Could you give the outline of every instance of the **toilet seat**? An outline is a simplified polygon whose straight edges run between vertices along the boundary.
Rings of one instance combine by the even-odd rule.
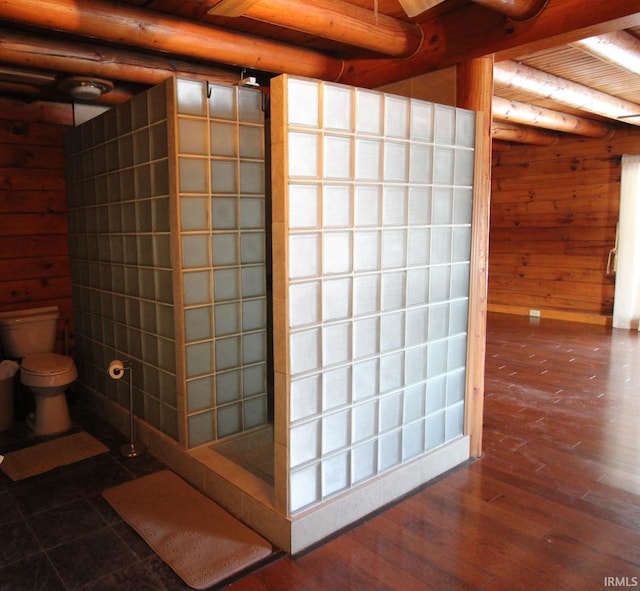
[[[20,382],[28,386],[45,387],[50,387],[69,384],[77,379],[77,371],[72,358],[54,353],[42,353],[28,356],[22,359],[20,374]]]

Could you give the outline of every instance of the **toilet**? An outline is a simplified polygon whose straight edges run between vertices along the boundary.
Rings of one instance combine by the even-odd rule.
[[[65,394],[66,389],[77,379],[77,372],[74,362],[70,357],[54,353],[56,338],[57,323],[60,313],[56,306],[0,313],[0,342],[5,357],[20,361],[20,382],[31,390],[36,405],[33,420],[33,434],[39,436],[61,434],[72,427]]]

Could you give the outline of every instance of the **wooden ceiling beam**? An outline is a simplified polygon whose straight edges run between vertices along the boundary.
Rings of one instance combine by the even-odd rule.
[[[597,58],[613,65],[631,72],[640,76],[640,40],[627,32],[622,30],[603,35],[588,38],[574,42],[571,45]]]
[[[472,0],[476,3],[501,13],[516,21],[524,21],[536,17],[546,6],[548,0]]]
[[[491,134],[493,139],[502,141],[544,146],[555,145],[559,140],[559,135],[551,132],[539,129],[523,127],[499,121],[493,121],[491,129]]]

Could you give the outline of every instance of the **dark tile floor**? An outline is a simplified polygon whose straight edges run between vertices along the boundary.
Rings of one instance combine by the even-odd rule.
[[[80,462],[14,483],[0,470],[0,591],[67,591],[71,590],[94,591],[112,590],[125,591],[181,591],[189,588],[113,510],[101,496],[102,491],[112,486],[166,467],[147,453],[137,458],[130,459],[120,456],[119,447],[127,441],[109,424],[86,409],[71,402],[70,407],[75,430],[82,429],[103,442],[111,451]],[[23,421],[17,420],[11,429],[0,432],[0,455],[44,441],[31,436]]]

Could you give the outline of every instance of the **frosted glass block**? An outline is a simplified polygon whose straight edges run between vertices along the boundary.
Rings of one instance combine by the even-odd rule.
[[[322,410],[326,411],[346,405],[351,402],[351,366],[346,366],[323,372],[323,385],[324,383]]]
[[[429,341],[445,338],[449,333],[449,304],[445,303],[446,304],[432,305],[429,310],[429,328],[428,335]]]
[[[356,179],[362,181],[376,181],[381,180],[382,176],[381,165],[381,155],[383,150],[383,146],[382,142],[372,140],[356,139]]]
[[[379,469],[380,471],[388,469],[401,463],[402,457],[402,451],[401,432],[400,430],[386,434],[379,439]]]
[[[348,278],[333,280],[325,280],[323,283],[323,321],[329,321],[350,318],[352,314],[352,278]]]
[[[425,268],[419,268],[417,269],[409,269],[407,273],[407,306],[411,306],[427,304],[429,301],[429,270]]]
[[[176,79],[177,108],[179,113],[185,114],[206,116],[205,101],[205,83],[199,81],[195,81]]]
[[[350,433],[350,410],[344,410],[336,413],[325,415],[322,420],[322,454],[330,453],[341,448],[347,447],[350,443],[351,434]]]
[[[243,364],[251,364],[266,361],[267,355],[266,332],[262,331],[248,334],[243,334],[242,339],[242,358]]]
[[[212,342],[205,342],[197,344],[186,345],[186,365],[187,377],[193,377],[199,375],[210,373],[213,371]]]
[[[320,500],[321,490],[320,464],[313,464],[313,465],[291,473],[290,478],[290,511],[294,513],[299,510]]]
[[[319,156],[319,136],[316,134],[289,132],[288,143],[288,152],[289,174],[292,177],[307,177],[318,178],[319,166],[318,162]]]
[[[356,443],[369,438],[377,434],[378,418],[378,404],[376,399],[368,402],[354,406],[352,413],[352,442]]]
[[[243,426],[245,430],[251,429],[268,423],[268,406],[267,395],[262,395],[246,400],[243,406]]]
[[[328,232],[324,234],[323,253],[322,257],[323,261],[323,274],[332,274],[349,273],[352,268],[352,236],[351,232]]]
[[[264,265],[256,266],[246,267],[241,269],[241,280],[242,298],[248,298],[257,297],[266,295],[266,271]]]
[[[238,129],[239,137],[239,152],[241,158],[245,158],[264,159],[264,145],[263,128],[256,126],[248,126],[240,125]]]
[[[215,413],[211,412],[205,412],[188,417],[189,441],[189,446],[193,447],[213,441],[215,439],[214,432],[214,421]]]
[[[219,372],[216,375],[216,403],[218,406],[239,400],[242,396],[241,383],[241,375],[239,370],[235,370],[231,371]]]
[[[377,473],[377,441],[373,440],[354,447],[352,450],[352,483],[356,483],[372,477]]]
[[[371,359],[371,360],[354,364],[353,369],[353,387],[352,396],[354,401],[361,400],[372,396],[376,396],[379,392],[379,359]]]
[[[466,334],[454,336],[449,339],[448,351],[447,370],[450,371],[461,368],[466,366],[467,348],[467,341]]]
[[[242,372],[243,378],[243,396],[246,397],[258,394],[266,393],[267,389],[267,369],[266,362],[262,364],[244,368]]]
[[[215,353],[216,371],[221,371],[240,366],[240,337],[227,337],[223,338],[217,339],[215,343]]]
[[[405,230],[384,230],[383,235],[382,264],[383,269],[388,269],[405,267],[407,260],[406,256],[407,238]]]
[[[178,152],[181,154],[198,154],[203,155],[207,154],[206,131],[206,122],[202,120],[178,118]]]
[[[402,460],[404,461],[420,455],[424,451],[425,443],[425,421],[418,421],[405,426],[402,430]]]
[[[324,367],[340,363],[345,363],[351,360],[352,356],[351,349],[352,349],[351,340],[351,323],[340,323],[342,324],[329,325],[324,327],[323,332],[324,358],[323,363]]]
[[[474,174],[474,152],[470,150],[460,149],[455,150],[455,164],[454,183],[458,186],[470,186],[473,184]]]
[[[207,174],[206,165],[207,161],[203,159],[191,158],[179,158],[179,189],[181,193],[203,193],[207,191]]]
[[[221,269],[214,271],[214,277],[213,281],[214,285],[214,298],[216,302],[239,299],[240,295],[238,283],[238,269]]]
[[[427,398],[426,405],[426,410],[427,414],[432,414],[445,408],[446,404],[446,394],[447,376],[440,376],[435,378],[428,380],[426,387],[426,394]]]
[[[319,109],[319,84],[313,81],[301,80],[293,78],[288,78],[288,120],[290,125],[299,125],[304,126],[319,127],[318,115]]]
[[[301,185],[291,184],[289,187],[289,227],[294,229],[297,228],[316,228],[320,226],[319,215],[319,197],[320,187],[317,185]]]
[[[220,407],[217,410],[217,422],[218,438],[222,438],[239,432],[242,430],[242,424],[241,403]]]
[[[439,144],[448,144],[452,145],[455,143],[456,121],[456,109],[453,107],[437,104],[435,107],[435,142]]]
[[[237,243],[238,235],[234,233],[228,233],[224,234],[214,234],[212,237],[212,254],[213,266],[238,265],[238,245]]]
[[[359,89],[356,89],[356,130],[361,133],[382,135],[382,103],[383,95]]]
[[[440,375],[446,372],[448,357],[448,345],[447,341],[437,341],[430,344],[428,350],[427,370],[429,378]]]
[[[219,194],[222,193],[237,193],[237,188],[236,178],[237,174],[237,166],[235,161],[217,160],[211,160],[211,192]]]
[[[318,374],[307,378],[296,380],[292,380],[290,386],[290,417],[292,422],[321,413],[322,395],[321,377]]]
[[[466,297],[469,295],[469,270],[470,268],[468,263],[461,264],[456,264],[451,267],[451,298]]]
[[[386,186],[383,189],[383,226],[402,226],[407,224],[407,192],[404,187]]]
[[[474,112],[457,108],[456,113],[456,145],[472,148],[475,146],[475,133],[476,117]]]
[[[472,189],[465,189],[457,188],[454,189],[453,202],[453,224],[471,224],[472,220]]]
[[[261,90],[244,87],[238,88],[238,117],[240,121],[250,123],[263,123],[264,118],[263,105],[263,95]]]
[[[464,403],[459,403],[451,407],[448,407],[445,412],[445,440],[449,441],[462,435],[464,430]]]
[[[391,394],[381,397],[379,403],[380,416],[379,417],[379,432],[382,433],[398,427],[402,424],[403,400],[403,392],[396,392]]]
[[[290,327],[296,327],[308,324],[317,323],[321,321],[320,308],[320,282],[309,282],[307,283],[291,284],[289,287],[289,321]]]
[[[244,197],[240,199],[240,227],[244,229],[263,228],[265,227],[265,204],[264,199]]]
[[[399,388],[404,384],[404,352],[399,352],[382,356],[380,359],[380,391],[385,392]]]
[[[319,329],[313,329],[290,334],[290,370],[293,375],[312,370],[317,370],[321,365],[321,333]]]
[[[380,347],[381,351],[384,352],[399,348],[404,346],[405,328],[405,316],[404,312],[395,312],[397,313],[385,314],[380,317],[380,334],[381,332]]]
[[[470,260],[471,242],[471,227],[453,227],[452,248],[452,262],[465,262]]]
[[[381,266],[380,255],[381,246],[380,241],[380,232],[376,231],[356,231],[354,234],[354,271],[358,272],[379,270]]]
[[[455,334],[465,332],[467,331],[468,321],[468,299],[464,299],[451,302],[450,307],[450,321],[449,334]]]
[[[185,305],[191,305],[208,303],[211,298],[211,274],[206,270],[201,272],[187,272],[183,273],[183,295]]]
[[[409,138],[409,100],[405,98],[391,95],[385,95],[385,126],[384,135],[388,137]]]
[[[465,397],[466,383],[465,385],[466,373],[464,369],[448,374],[447,379],[447,393],[446,397],[447,401],[447,406],[450,406],[458,402],[464,401]]]
[[[230,198],[214,197],[212,200],[212,226],[214,230],[225,229],[232,229],[237,228],[236,215],[236,198]]]
[[[433,120],[434,104],[416,99],[412,99],[410,104],[411,128],[411,140],[430,142],[433,141]]]
[[[406,272],[387,272],[382,275],[382,310],[386,311],[395,309],[404,308],[406,299],[405,296]]]
[[[350,479],[350,455],[348,451],[323,460],[322,465],[322,485],[323,497],[327,497],[349,487]]]
[[[232,334],[236,334],[240,332],[240,317],[238,305],[237,303],[229,303],[225,304],[216,304],[214,308],[215,328],[215,336],[217,337]]]
[[[379,226],[381,222],[380,188],[375,186],[360,185],[355,187],[355,223],[356,227],[373,226]]]
[[[299,465],[319,458],[321,453],[321,425],[320,421],[312,421],[308,423],[293,427],[290,432],[290,467],[293,468]]]
[[[242,195],[259,194],[265,194],[264,168],[264,162],[249,162],[241,161],[239,170],[240,178],[240,192]]]
[[[384,149],[384,180],[391,182],[406,182],[408,179],[408,144],[393,142],[385,142]]]
[[[380,349],[380,319],[376,317],[359,320],[354,322],[354,358],[358,359],[379,353]]]
[[[424,307],[419,308],[411,308],[406,311],[407,324],[406,339],[406,345],[411,346],[427,342],[428,330],[428,308]]]
[[[445,415],[444,410],[433,415],[427,416],[425,428],[426,434],[426,450],[429,451],[445,443]]]
[[[204,197],[198,198],[180,197],[181,223],[181,228],[183,231],[194,230],[208,230],[208,199]]]
[[[340,137],[325,135],[324,140],[324,152],[323,156],[324,170],[324,179],[351,179],[351,155],[352,151],[350,138]]]
[[[431,184],[433,180],[433,147],[429,145],[415,144],[410,145],[410,162],[409,166],[410,170],[409,175],[410,181],[414,183]]]
[[[354,290],[355,294],[354,301],[354,315],[359,316],[374,313],[380,311],[380,275],[366,275],[364,276],[358,276],[354,277]]]
[[[182,264],[184,268],[195,267],[206,267],[210,265],[209,256],[209,251],[208,236],[204,235],[183,235],[181,240],[182,244]]]
[[[347,87],[325,84],[323,87],[323,106],[324,110],[323,119],[323,127],[330,129],[338,129],[348,131],[352,129],[351,121],[352,113],[352,106],[351,102],[352,96],[352,89]]]
[[[434,184],[453,185],[454,181],[455,150],[449,148],[441,147],[436,145],[434,157]]]
[[[417,385],[404,389],[403,406],[403,423],[407,424],[416,420],[424,417],[426,413],[426,395],[425,384],[417,384]]]
[[[431,189],[423,187],[410,187],[409,194],[408,221],[409,225],[429,225],[431,222]]]
[[[189,413],[212,407],[213,403],[213,386],[212,379],[210,376],[202,379],[191,380],[187,382],[187,409]]]
[[[351,190],[349,186],[341,185],[325,185],[323,189],[323,225],[326,227],[347,227],[351,226]]]
[[[450,263],[452,247],[451,243],[452,235],[452,229],[449,227],[433,227],[431,233],[431,253],[430,262],[432,265],[439,264]]]
[[[320,275],[320,236],[317,234],[300,234],[289,236],[289,279],[295,279],[309,277],[316,277]]]
[[[236,101],[235,88],[228,85],[219,85],[209,83],[209,92],[210,96],[208,101],[210,117],[219,119],[236,120]]]
[[[211,307],[186,309],[185,311],[185,338],[187,342],[213,338],[212,328]]]
[[[405,356],[405,383],[409,384],[413,384],[421,382],[425,380],[427,376],[427,345],[417,347],[408,349],[407,350]]]
[[[236,133],[237,127],[234,123],[211,122],[210,127],[210,153],[214,156],[235,156],[238,154]]]
[[[266,299],[257,299],[255,300],[244,301],[242,304],[242,328],[244,332],[254,330],[262,329],[266,328]]]
[[[265,234],[262,232],[241,233],[241,264],[262,263],[266,261],[266,253]]]

